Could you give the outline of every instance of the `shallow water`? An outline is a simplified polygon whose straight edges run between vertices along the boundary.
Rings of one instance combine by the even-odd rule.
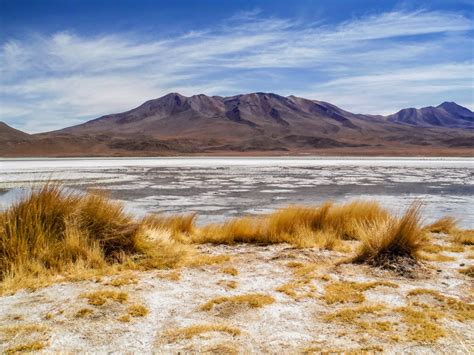
[[[358,199],[374,199],[398,214],[415,199],[420,198],[425,202],[424,213],[426,223],[446,214],[459,218],[461,225],[467,228],[474,228],[474,158],[315,158],[311,157],[291,158],[220,158],[175,158],[47,159],[0,159],[0,210],[16,200],[31,187],[48,180],[58,180],[77,189],[100,188],[109,190],[112,197],[125,201],[127,209],[139,215],[149,212],[197,212],[201,223],[222,220],[227,217],[249,213],[262,213],[290,204],[316,204],[326,200],[343,201]]]

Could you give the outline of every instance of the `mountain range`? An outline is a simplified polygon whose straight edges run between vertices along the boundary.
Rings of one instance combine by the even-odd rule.
[[[126,112],[106,115],[82,124],[55,131],[29,135],[0,122],[0,156],[141,156],[211,154],[233,155],[246,154],[260,155],[268,154],[381,155],[473,155],[474,139],[474,112],[453,102],[445,102],[436,107],[406,108],[389,116],[354,114],[329,103],[292,96],[285,97],[271,93],[253,93],[228,97],[197,95],[187,97],[174,92],[160,98],[148,101],[138,107]]]

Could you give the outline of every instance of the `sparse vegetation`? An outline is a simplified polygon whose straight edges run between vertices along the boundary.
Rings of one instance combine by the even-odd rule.
[[[474,266],[471,265],[471,266],[465,268],[459,269],[459,271],[460,273],[465,275],[471,278],[474,278]]]
[[[138,281],[136,277],[129,275],[121,275],[120,277],[112,279],[112,280],[106,283],[106,285],[108,285],[116,287],[120,287],[125,285],[136,284]]]
[[[235,327],[219,324],[205,324],[203,325],[197,325],[176,329],[168,330],[165,334],[166,339],[170,342],[176,342],[182,339],[190,339],[195,336],[205,333],[212,332],[221,332],[229,334],[232,336],[237,336],[241,334],[240,329]]]
[[[5,353],[8,354],[21,353],[38,351],[45,348],[45,346],[44,342],[38,341],[34,341],[32,342],[20,345],[7,349]]]
[[[423,228],[429,232],[434,233],[441,233],[450,234],[453,232],[458,230],[457,224],[457,220],[453,217],[449,216],[444,216],[431,224]]]
[[[470,245],[470,246],[474,245],[474,229],[469,229],[471,230],[459,230],[455,231],[452,235],[452,238],[453,242],[465,245]]]
[[[357,325],[361,327],[366,328],[365,324],[359,322],[359,317],[366,314],[379,314],[387,308],[384,306],[379,304],[377,305],[367,305],[350,308],[344,308],[336,311],[336,312],[326,315],[324,319],[331,321],[335,321],[340,322]]]
[[[8,337],[12,338],[21,336],[23,334],[39,333],[47,331],[47,327],[43,325],[39,324],[19,324],[19,325],[3,327],[0,328],[2,334],[5,334],[7,338]]]
[[[421,253],[418,253],[419,258],[423,259],[423,260],[439,262],[448,262],[453,261],[456,259],[454,257],[446,256],[448,255],[438,254],[432,254],[420,252]]]
[[[332,283],[326,285],[325,289],[325,293],[322,298],[325,300],[327,304],[342,303],[362,303],[365,299],[363,292],[370,289],[383,286],[384,287],[398,288],[399,286],[391,282],[381,281],[366,282],[362,283],[340,281]]]
[[[223,286],[227,288],[234,289],[236,289],[238,285],[239,284],[235,281],[233,280],[221,280],[216,284]]]
[[[141,304],[135,304],[130,306],[129,306],[127,310],[129,315],[133,317],[144,317],[144,316],[148,315],[149,311],[147,307]]]
[[[437,304],[428,303],[424,303],[420,300],[412,304],[419,307],[428,312],[431,312],[439,318],[449,316],[463,322],[465,321],[474,319],[474,304],[470,304],[451,297],[445,296],[433,290],[425,289],[416,289],[409,292],[408,297],[422,296],[431,298],[437,302]]]
[[[204,311],[209,311],[216,305],[224,303],[241,304],[245,304],[252,308],[258,308],[274,303],[275,299],[271,296],[263,294],[243,294],[245,295],[229,296],[217,297],[212,299],[200,307]]]
[[[93,312],[93,310],[89,308],[82,308],[75,313],[75,317],[78,318],[83,318],[88,316],[92,314]]]
[[[233,267],[226,267],[220,270],[222,271],[222,272],[226,274],[234,276],[238,275],[238,273],[239,273],[237,269]]]
[[[128,294],[123,292],[119,292],[111,290],[101,290],[93,292],[83,295],[88,301],[89,304],[96,306],[101,306],[105,304],[108,300],[117,302],[122,303],[126,302],[128,299]]]
[[[412,307],[408,306],[406,307],[400,307],[395,309],[395,311],[402,315],[403,320],[407,326],[405,334],[406,339],[418,342],[433,342],[446,335],[445,329],[434,320],[439,319],[440,315],[436,312],[426,310],[420,311]]]

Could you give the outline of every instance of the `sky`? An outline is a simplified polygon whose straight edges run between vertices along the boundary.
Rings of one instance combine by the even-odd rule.
[[[295,0],[291,1],[195,0],[156,1],[146,0],[0,0],[0,121],[30,133],[44,132],[82,123],[102,115],[129,110],[148,100],[175,91],[187,96],[198,94],[227,96],[253,92],[271,92],[286,96],[293,95],[329,102],[354,113],[389,114],[407,107],[435,106],[445,101],[452,101],[474,110],[474,0],[391,1],[371,0]]]

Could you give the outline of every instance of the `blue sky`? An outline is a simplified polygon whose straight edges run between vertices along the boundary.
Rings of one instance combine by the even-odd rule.
[[[357,1],[353,0],[309,1],[232,1],[202,0],[198,1],[98,0],[0,0],[0,120],[28,132],[40,132],[77,124],[104,114],[128,110],[148,100],[174,91],[187,95],[200,93],[223,96],[259,91],[298,96],[328,101],[354,113],[389,114],[402,108],[436,105],[444,101],[455,101],[469,108],[474,109],[474,1]]]

